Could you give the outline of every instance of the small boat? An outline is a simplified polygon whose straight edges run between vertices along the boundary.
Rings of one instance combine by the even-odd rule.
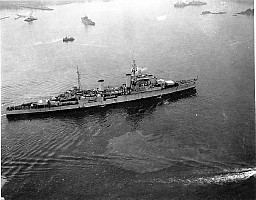
[[[28,16],[30,17],[27,17],[24,21],[30,22],[38,19],[32,16]]]
[[[36,20],[38,19],[32,16],[33,11],[32,10],[29,16],[30,17],[28,17],[23,21],[31,22],[35,20]],[[21,15],[20,14],[20,16],[21,16]]]
[[[63,38],[63,42],[75,41],[73,40],[76,40],[72,37],[69,37],[67,36]]]
[[[95,25],[95,21],[94,23],[91,19],[87,18],[89,17],[85,15],[84,17],[81,17],[82,22],[86,25]]]

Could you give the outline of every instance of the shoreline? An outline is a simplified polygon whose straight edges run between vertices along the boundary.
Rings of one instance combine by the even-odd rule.
[[[46,10],[49,11],[55,10],[54,9],[46,7],[41,7],[27,6],[20,6],[18,7],[31,9]]]

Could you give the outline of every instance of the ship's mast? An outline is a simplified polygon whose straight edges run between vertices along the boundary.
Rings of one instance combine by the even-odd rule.
[[[79,91],[82,90],[80,79],[80,73],[77,65],[77,69],[78,81],[78,87]]]
[[[135,73],[137,70],[137,66],[135,62],[135,58],[133,58],[132,71],[133,76],[135,77]]]

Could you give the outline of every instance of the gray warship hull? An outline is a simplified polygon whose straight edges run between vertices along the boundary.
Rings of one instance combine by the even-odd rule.
[[[166,95],[184,92],[188,90],[192,89],[196,87],[195,83],[196,82],[194,79],[179,85],[167,88],[156,87],[148,89],[143,91],[133,92],[131,94],[127,94],[119,96],[109,98],[99,97],[94,101],[90,102],[86,99],[82,99],[78,100],[76,104],[72,105],[52,106],[46,106],[43,108],[37,108],[23,109],[7,111],[6,114],[7,117],[22,115],[32,114],[47,113],[62,111],[74,110],[83,109],[94,108],[98,108],[105,107],[109,105],[120,104],[127,102],[132,102],[144,99],[148,99],[156,97],[161,98],[161,97]]]

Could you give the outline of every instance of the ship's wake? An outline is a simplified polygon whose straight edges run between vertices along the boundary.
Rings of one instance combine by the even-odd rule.
[[[222,162],[214,159],[214,153],[209,149],[203,148],[190,148],[184,147],[180,148],[176,146],[175,142],[165,142],[162,135],[145,134],[141,131],[126,132],[126,134],[113,138],[108,141],[107,150],[101,154],[87,152],[71,154],[67,155],[67,151],[74,146],[79,147],[81,147],[86,137],[77,130],[73,130],[71,139],[69,134],[62,135],[63,139],[57,138],[53,138],[43,145],[38,145],[38,141],[33,141],[36,145],[27,152],[18,152],[20,147],[12,150],[16,156],[10,154],[1,160],[2,175],[10,179],[17,177],[25,177],[30,174],[49,173],[53,170],[58,170],[66,166],[73,168],[77,168],[82,170],[91,166],[96,166],[100,165],[109,166],[126,171],[131,171],[145,177],[138,181],[153,184],[164,184],[170,186],[176,185],[179,186],[194,186],[221,185],[245,180],[252,176],[256,176],[256,168],[244,163],[236,163]],[[100,129],[96,127],[87,137],[100,137]],[[2,154],[8,154],[10,148],[4,148]],[[58,132],[64,132],[61,128]],[[146,176],[149,172],[152,176]],[[33,142],[28,140],[30,144]],[[27,147],[27,144],[22,145]],[[159,174],[156,176],[153,174]]]
[[[158,21],[162,21],[166,20],[167,16],[165,15],[161,16],[158,16],[157,19]]]
[[[107,48],[107,46],[94,44],[76,44],[74,45],[87,46],[98,47]]]
[[[82,170],[90,166],[97,166],[102,164],[124,169],[125,170],[139,172],[140,174],[144,174],[144,172],[151,172],[152,174],[164,171],[165,176],[143,176],[144,178],[137,180],[133,180],[136,182],[151,184],[163,184],[171,186],[196,186],[221,185],[243,181],[251,177],[256,177],[256,168],[236,168],[212,170],[210,166],[208,169],[205,165],[202,169],[202,163],[194,164],[197,162],[191,163],[184,160],[182,161],[175,159],[168,159],[158,156],[146,157],[148,156],[126,155],[118,155],[113,153],[111,154],[95,155],[73,156],[62,155],[54,156],[54,155],[43,158],[38,158],[34,157],[28,158],[19,158],[15,159],[11,158],[5,158],[2,162],[2,175],[6,177],[8,180],[19,177],[21,178],[30,175],[28,174],[50,173],[53,169],[51,166],[54,166],[54,171],[55,170],[61,169],[63,165],[72,167],[73,168],[80,168]],[[182,171],[181,175],[179,175],[179,171]],[[143,150],[139,153],[143,154]],[[186,171],[190,172],[187,175]]]
[[[206,149],[202,147],[194,147],[180,148],[174,143],[164,142],[163,135],[153,135],[151,134],[145,135],[140,131],[136,131],[132,132],[128,132],[122,136],[116,137],[110,140],[105,153],[96,157],[108,161],[109,163],[122,168],[140,173],[154,172],[168,168],[181,168],[185,170],[190,169],[205,169],[213,170],[214,172],[237,168],[245,166],[245,163],[234,163],[218,161],[215,157],[216,152],[211,151],[210,149]]]
[[[249,177],[254,176],[256,177],[256,168],[241,168],[239,169],[235,169],[228,172],[224,172],[221,174],[208,177],[202,177],[190,179],[185,180],[184,183],[188,185],[191,184],[203,185],[208,184],[217,184],[221,185],[225,183],[234,182],[248,179]]]
[[[40,41],[35,43],[33,46],[36,46],[49,44],[56,43],[62,41],[62,39],[53,39],[53,40],[45,42],[40,42]]]

